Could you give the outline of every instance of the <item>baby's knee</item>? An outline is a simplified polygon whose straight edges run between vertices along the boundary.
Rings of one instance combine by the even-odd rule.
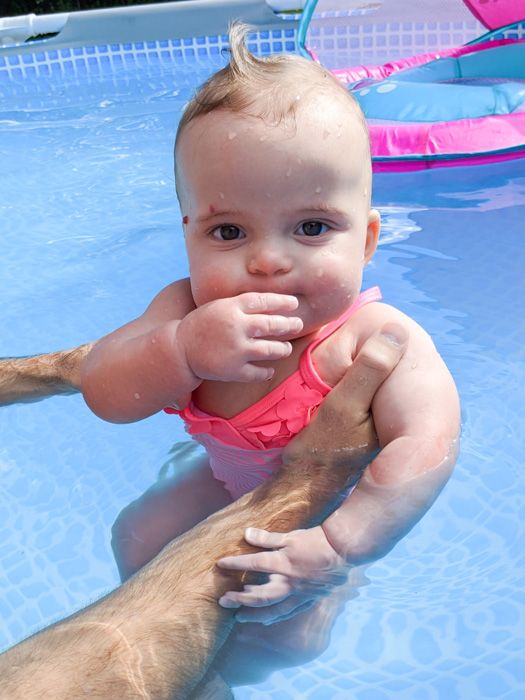
[[[328,647],[334,618],[326,609],[323,601],[304,613],[300,613],[288,620],[265,627],[259,630],[258,637],[262,647],[273,648],[281,655],[287,666],[299,665],[313,660],[323,653]]]
[[[280,651],[288,661],[287,665],[292,666],[304,664],[317,658],[326,651],[330,643],[333,626],[336,619],[343,607],[345,596],[335,594],[321,599],[311,608],[289,619],[262,629],[262,636],[271,635]]]
[[[121,511],[113,524],[111,531],[111,545],[121,580],[124,581],[144,565],[149,558],[149,554],[152,549],[148,536],[148,530],[143,519],[134,507],[134,504],[130,504]]]
[[[157,555],[168,542],[180,533],[181,525],[178,521],[170,502],[164,499],[161,494],[152,489],[138,499],[127,506],[119,513],[112,527],[112,535],[111,544],[121,578],[125,580]]]
[[[314,660],[324,653],[328,647],[330,642],[330,630],[326,630],[322,628],[318,629],[309,626],[302,629],[294,630],[290,632],[277,635],[278,641],[277,648],[287,666],[295,666],[304,664]]]

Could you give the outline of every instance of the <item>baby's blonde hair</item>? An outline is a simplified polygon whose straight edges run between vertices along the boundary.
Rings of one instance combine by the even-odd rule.
[[[246,37],[251,28],[238,21],[232,24],[229,31],[230,57],[228,65],[212,75],[197,91],[184,110],[177,132],[175,143],[175,153],[183,130],[196,118],[216,110],[223,109],[256,117],[278,124],[289,117],[294,117],[304,95],[317,90],[331,91],[347,100],[357,118],[362,125],[369,145],[368,130],[364,116],[356,100],[332,74],[319,64],[293,54],[272,55],[262,58],[254,56],[246,46]]]

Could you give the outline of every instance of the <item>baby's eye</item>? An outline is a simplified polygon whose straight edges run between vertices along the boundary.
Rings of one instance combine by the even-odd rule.
[[[330,228],[325,224],[318,221],[309,221],[300,225],[298,232],[302,235],[311,237],[315,237],[320,235],[325,232]]]
[[[216,240],[227,241],[232,241],[237,240],[245,236],[238,226],[232,225],[221,225],[214,229],[211,233],[212,237]]]

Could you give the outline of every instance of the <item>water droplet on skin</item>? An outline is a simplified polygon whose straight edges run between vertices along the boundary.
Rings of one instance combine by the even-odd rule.
[[[416,369],[418,365],[418,363],[419,362],[415,361],[411,363],[411,369]]]
[[[140,395],[137,391],[135,394],[134,392],[134,398],[138,400],[139,398],[140,400]]]
[[[267,136],[266,135],[262,135],[259,137],[259,141],[262,142],[266,140],[267,138]]]
[[[316,194],[320,194],[322,191],[322,190],[321,186],[318,186],[315,191]]]
[[[156,344],[156,342],[157,342],[155,338],[152,338],[151,340],[151,344]]]
[[[295,100],[298,101],[300,101],[301,97],[300,95],[296,95],[296,96]]]
[[[232,140],[236,138],[237,135],[236,132],[235,132],[232,131],[228,133],[228,140]]]
[[[292,173],[292,168],[289,168],[286,172],[286,177],[290,177]]]
[[[224,199],[225,195],[223,194],[225,193],[219,192],[219,197],[220,199]]]

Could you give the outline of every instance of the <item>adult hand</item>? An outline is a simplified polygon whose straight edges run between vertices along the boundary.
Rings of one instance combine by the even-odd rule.
[[[355,484],[366,467],[380,451],[372,415],[372,409],[374,397],[382,383],[394,370],[404,353],[408,337],[407,331],[398,323],[388,323],[369,337],[359,350],[347,372],[319,407],[311,423],[292,440],[283,452],[283,465],[313,464],[331,464],[334,470],[342,466],[346,471],[351,464],[348,486]]]
[[[281,337],[291,338],[301,332],[303,325],[300,318],[287,316],[298,307],[297,297],[282,294],[249,292],[230,298],[214,300],[191,311],[178,325],[176,338],[184,348],[188,366],[196,377],[204,380],[237,381],[247,382],[269,380],[273,375],[274,369],[254,364],[254,362],[278,360],[291,354],[292,345]]]

